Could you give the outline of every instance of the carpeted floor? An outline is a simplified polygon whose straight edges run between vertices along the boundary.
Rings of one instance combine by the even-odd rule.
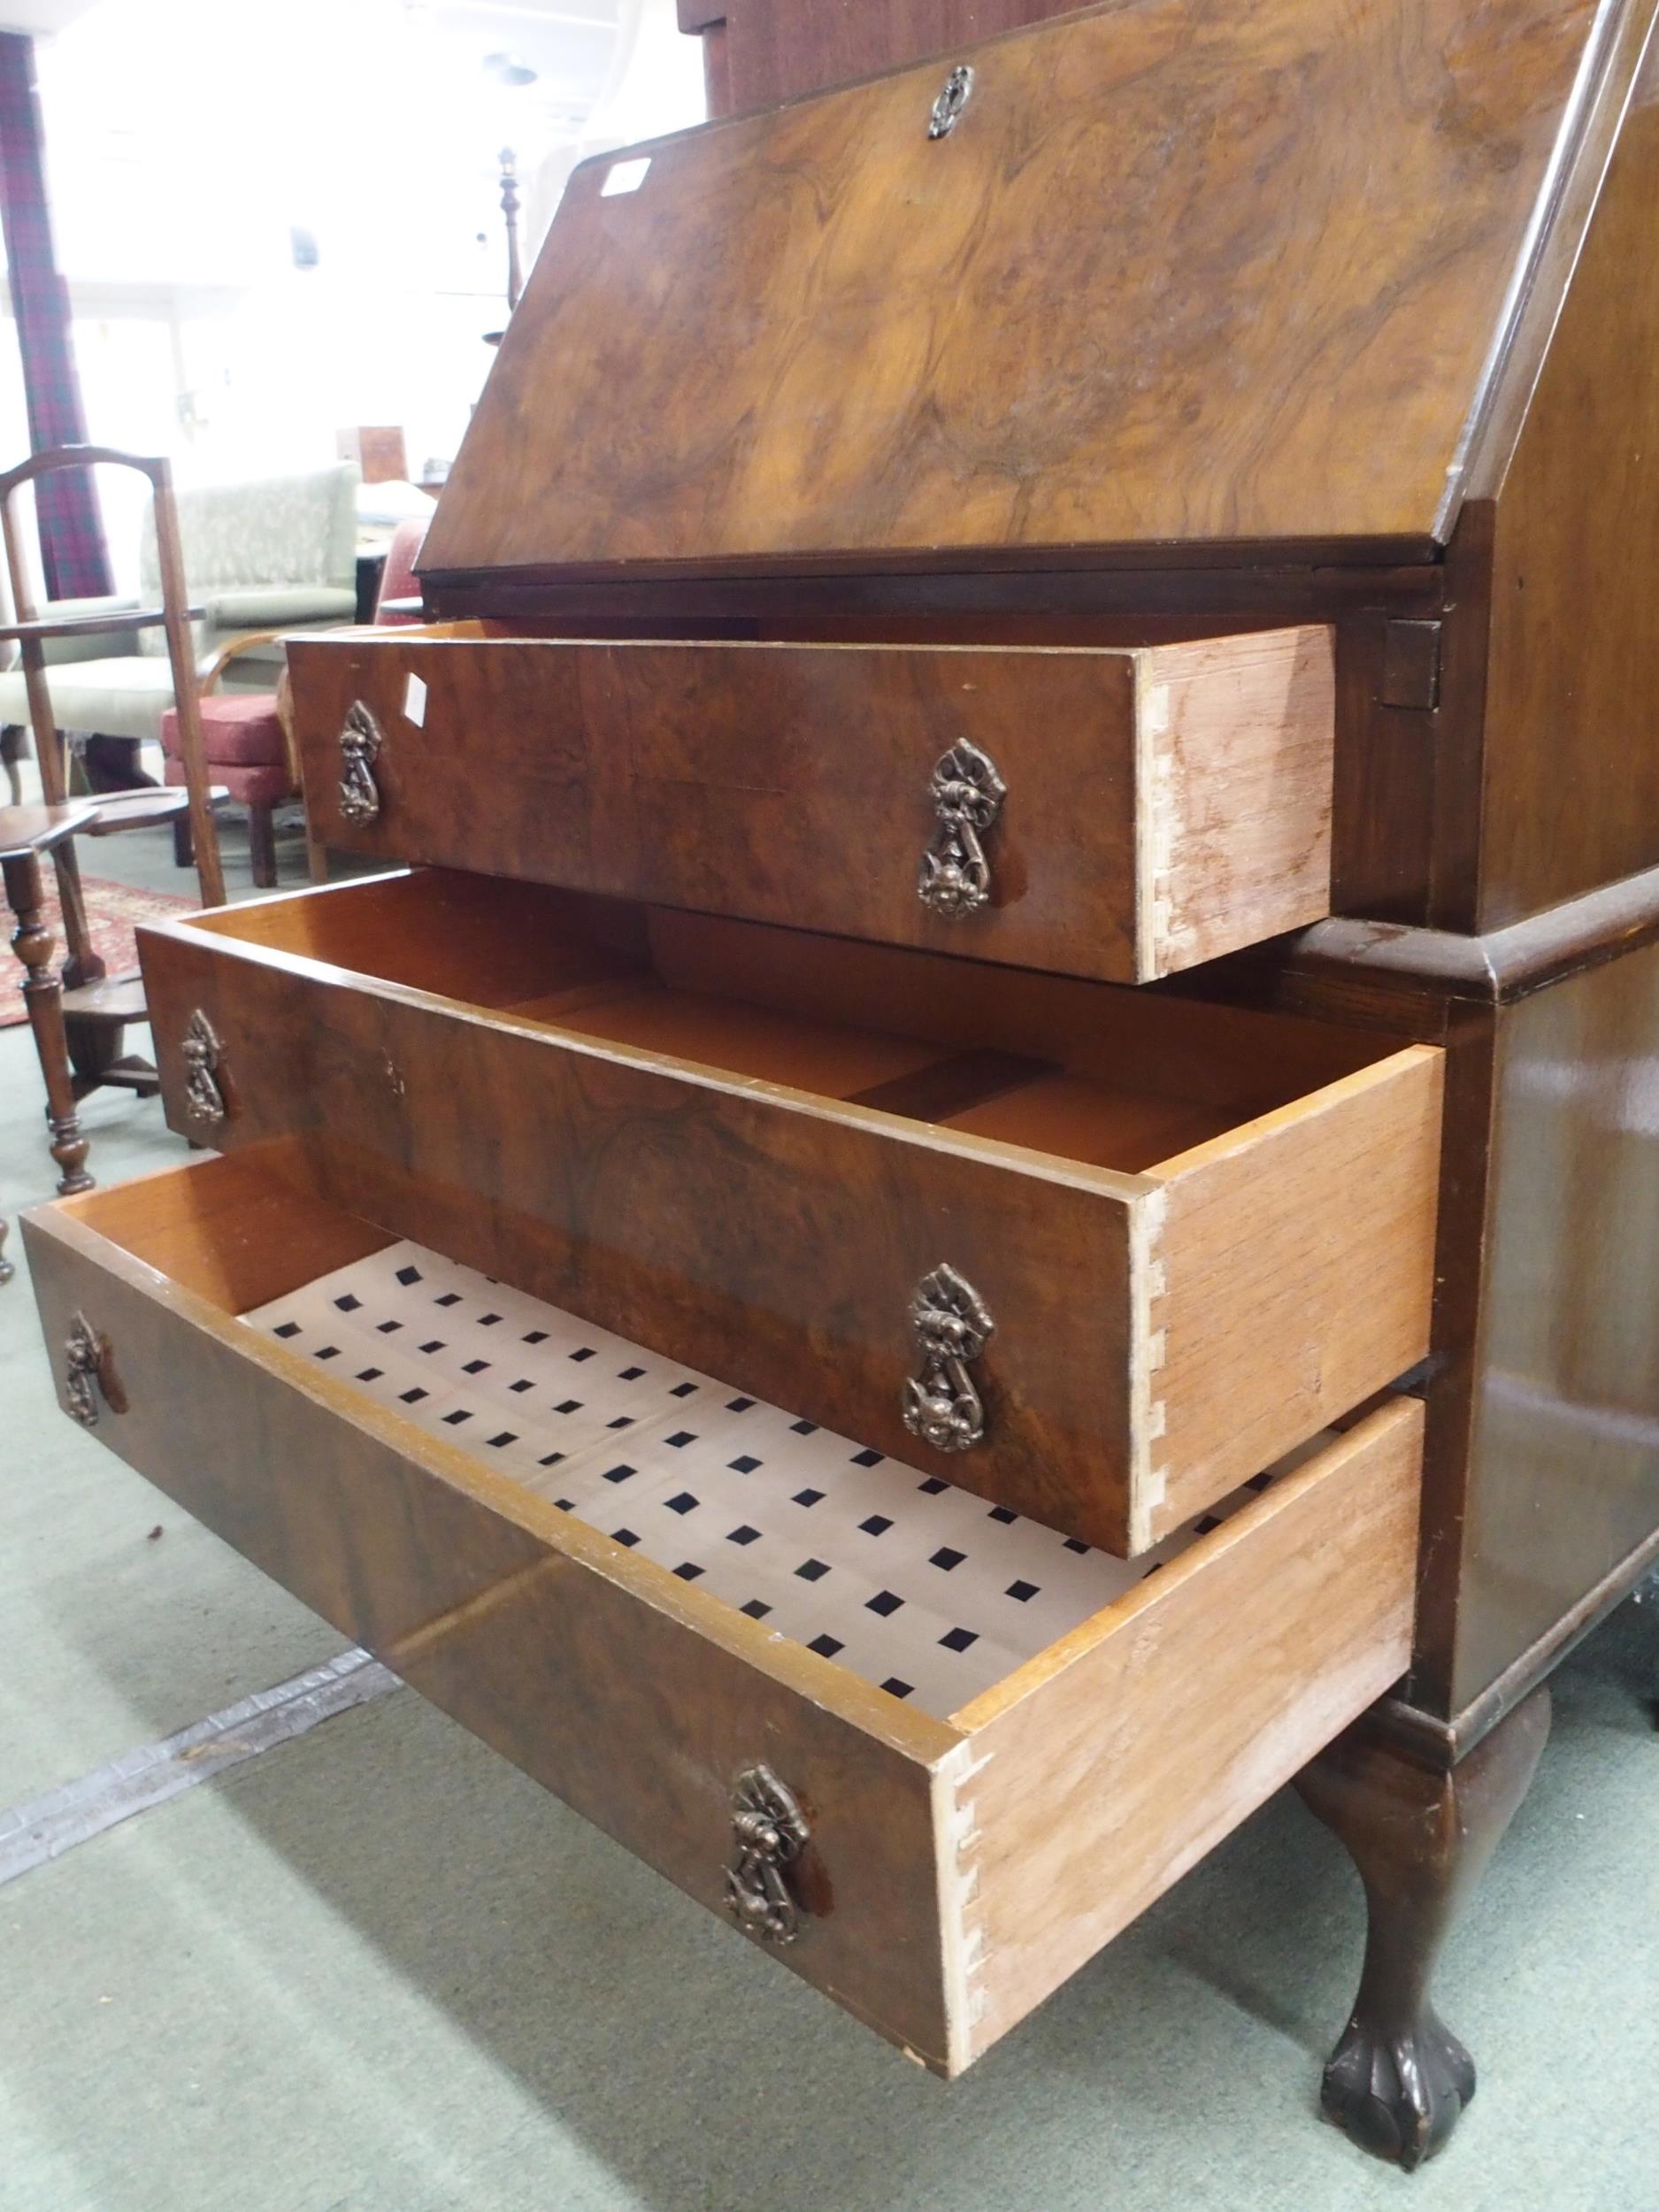
[[[1335,1843],[1282,1794],[956,2086],[924,2077],[405,1691],[345,1715],[21,1877],[0,1893],[0,2205],[5,2212],[1643,2212],[1659,2202],[1659,1607],[1625,1608],[1560,1674],[1557,1724],[1536,1786],[1449,1950],[1441,2000],[1485,2070],[1480,2096],[1448,2154],[1410,2180],[1364,2159],[1314,2115],[1318,2064],[1350,1997],[1362,1926],[1357,1883]],[[0,1294],[0,1809],[320,1662],[342,1640],[170,1506],[55,1410],[24,1274]],[[0,1208],[49,1194],[29,1039],[0,1034]],[[95,1171],[107,1179],[183,1157],[153,1105],[113,1094],[88,1103]],[[122,861],[170,888],[162,853]]]
[[[83,867],[81,884],[93,946],[112,977],[129,971],[138,964],[134,931],[140,924],[191,910],[201,902],[196,896],[164,892],[87,874]],[[62,948],[63,925],[56,882],[50,864],[43,869],[43,916]],[[27,1018],[19,995],[8,988],[0,1001],[0,1028],[22,1024]],[[194,878],[187,874],[180,880],[194,882]]]

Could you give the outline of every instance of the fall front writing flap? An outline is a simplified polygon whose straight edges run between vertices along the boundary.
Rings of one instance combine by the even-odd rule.
[[[896,558],[972,568],[997,555],[1257,541],[1444,540],[1455,512],[1460,457],[1549,199],[1553,154],[1570,144],[1597,34],[1594,0],[1122,0],[879,78],[586,163],[575,172],[485,390],[426,542],[422,572],[678,564],[705,571],[827,560],[874,570]]]

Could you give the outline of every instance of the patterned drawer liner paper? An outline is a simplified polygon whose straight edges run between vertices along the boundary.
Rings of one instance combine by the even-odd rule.
[[[1133,1562],[1124,1562],[623,1340],[412,1243],[403,1242],[336,1271],[242,1317],[423,1429],[442,1436],[593,1527],[897,1697],[946,1717],[1126,1592],[1329,1440],[1318,1438]]]

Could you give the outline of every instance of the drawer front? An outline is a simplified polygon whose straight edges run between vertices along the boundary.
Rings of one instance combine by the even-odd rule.
[[[250,1240],[319,1244],[318,1202],[248,1161],[214,1159],[40,1212],[25,1225],[46,1337],[67,1409],[80,1394],[100,1440],[449,1712],[713,1910],[725,1910],[738,1778],[763,1763],[793,1793],[808,1839],[787,1878],[801,1932],[775,1954],[870,2024],[941,2071],[958,2071],[1116,1932],[1400,1674],[1409,1654],[1422,1409],[1402,1402],[1371,1417],[1179,1558],[947,1722],[913,1712],[401,1420],[233,1317]],[[70,1380],[70,1341],[96,1345],[96,1372]]]
[[[491,1273],[511,1268],[536,1294],[1120,1555],[1143,1548],[1407,1370],[1427,1351],[1438,1162],[1440,1056],[1420,1047],[1396,1055],[1194,1154],[1180,1173],[1130,1176],[1078,1166],[1013,1146],[583,1040],[182,926],[144,933],[144,970],[169,1120],[224,1148],[315,1132],[340,1200]],[[942,1265],[979,1296],[995,1326],[969,1363],[984,1435],[969,1448],[936,1450],[905,1425],[910,1384],[960,1379],[928,1361],[912,1305]],[[221,1119],[205,1125],[195,1110],[188,1041],[199,1016],[217,1040]],[[501,1210],[482,1231],[470,1200]]]
[[[687,644],[588,644],[390,632],[290,641],[296,731],[312,832],[326,842],[391,859],[433,863],[1113,980],[1147,980],[1319,918],[1328,911],[1333,695],[1330,633],[1314,627],[1132,650]]]

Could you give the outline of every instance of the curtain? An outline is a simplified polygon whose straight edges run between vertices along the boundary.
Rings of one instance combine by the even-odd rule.
[[[0,32],[0,207],[12,300],[21,357],[31,445],[35,452],[87,441],[86,424],[73,353],[67,288],[57,267],[46,190],[42,121],[36,89],[33,39],[26,35]],[[42,479],[35,486],[45,594],[51,600],[108,594],[111,588],[108,556],[91,473],[73,470]]]

